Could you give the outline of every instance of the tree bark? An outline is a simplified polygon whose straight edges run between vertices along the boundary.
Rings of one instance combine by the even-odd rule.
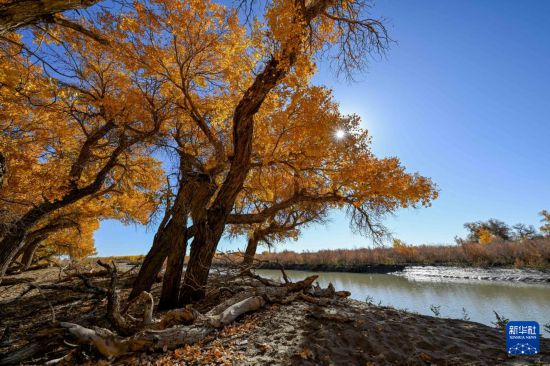
[[[186,252],[187,242],[187,230],[183,230],[183,233],[172,238],[171,248],[170,249],[166,266],[166,270],[163,279],[162,289],[158,306],[158,310],[168,310],[178,307],[178,302],[183,270],[183,266]]]
[[[29,270],[30,267],[34,259],[34,254],[43,241],[47,239],[50,234],[65,229],[74,227],[78,228],[79,226],[78,222],[65,218],[58,218],[41,227],[30,232],[26,235],[25,242],[21,248],[14,257],[13,262],[17,258],[21,257],[20,264],[24,271]]]
[[[41,22],[53,23],[53,17],[57,14],[65,11],[85,8],[93,5],[100,0],[14,0],[0,5],[0,36],[10,31],[14,31],[18,28]]]
[[[25,244],[25,239],[27,234],[28,228],[32,226],[41,216],[34,208],[24,216],[25,220],[21,219],[14,225],[13,229],[6,233],[0,242],[0,283],[15,255],[21,251]]]
[[[254,256],[255,256],[259,240],[259,239],[256,235],[252,234],[250,238],[249,236],[248,242],[242,263],[245,266],[250,266],[253,264]]]
[[[168,255],[170,248],[168,240],[168,235],[169,229],[173,224],[171,219],[166,226],[158,231],[154,238],[153,244],[146,256],[140,268],[140,270],[136,278],[131,292],[128,298],[128,302],[134,299],[144,291],[149,291],[155,282],[157,276],[160,272],[163,264]]]
[[[21,261],[22,265],[23,265],[23,270],[26,271],[29,269],[33,261],[34,257],[34,255],[36,251],[42,242],[42,239],[38,240],[36,240],[31,243],[29,243],[29,245],[25,247]]]
[[[198,301],[204,297],[205,293],[208,275],[216,248],[221,236],[221,231],[219,236],[212,238],[212,231],[216,229],[208,227],[206,222],[193,224],[196,229],[195,236],[191,245],[190,256],[180,294],[178,304],[180,306]],[[221,230],[223,232],[223,225]]]

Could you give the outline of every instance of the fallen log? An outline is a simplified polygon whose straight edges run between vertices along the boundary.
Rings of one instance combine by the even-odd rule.
[[[60,326],[67,329],[76,339],[79,343],[90,344],[96,347],[101,354],[106,357],[116,357],[126,353],[147,350],[162,350],[171,349],[199,342],[218,328],[222,327],[232,322],[242,314],[257,310],[265,305],[264,298],[255,296],[244,300],[227,308],[220,315],[206,316],[198,324],[187,326],[177,326],[162,330],[152,330],[148,329],[137,333],[132,336],[124,338],[119,336],[105,328],[86,328],[76,324],[65,322],[60,322]]]
[[[257,310],[264,306],[266,302],[263,297],[259,296],[253,296],[239,302],[231,306],[226,309],[219,315],[209,317],[209,321],[212,326],[219,328],[231,323],[235,320],[241,315],[245,313]]]

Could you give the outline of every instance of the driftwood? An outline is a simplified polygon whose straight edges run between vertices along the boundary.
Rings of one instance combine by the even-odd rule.
[[[262,297],[255,296],[244,300],[225,309],[222,313],[217,315],[205,316],[195,324],[188,326],[177,326],[161,330],[154,330],[148,329],[137,333],[132,336],[124,338],[119,336],[105,328],[99,328],[89,329],[73,323],[61,322],[60,326],[67,329],[80,343],[93,344],[103,356],[110,357],[115,357],[126,353],[146,350],[150,349],[157,350],[173,349],[182,346],[199,342],[216,329],[224,326],[232,322],[241,315],[247,312],[258,310],[266,303]]]
[[[335,289],[331,282],[326,289],[322,289],[318,284],[312,287],[309,293],[315,297],[330,298],[338,297],[343,298],[349,297],[352,294],[348,291],[335,291]]]
[[[126,337],[117,334],[108,329],[95,327],[87,328],[73,323],[61,322],[60,326],[68,331],[79,343],[92,345],[104,356],[110,358],[119,356],[127,353],[148,350],[163,350],[172,349],[199,342],[215,331],[233,322],[241,315],[259,310],[268,303],[288,303],[304,296],[312,298],[326,297],[335,298],[346,294],[337,294],[331,285],[329,290],[311,287],[317,276],[312,276],[298,282],[283,284],[254,287],[239,293],[228,299],[204,314],[200,314],[189,306],[184,309],[175,310],[165,313],[162,319],[153,319],[152,314],[153,297],[148,293],[143,291],[140,297],[145,303],[143,319],[138,325],[142,329]],[[108,318],[115,323],[119,333],[124,334],[136,328],[131,329],[130,323],[138,321],[121,315],[118,306],[116,291],[111,290],[109,294],[109,311]],[[180,319],[193,324],[185,325],[178,325],[162,329],[169,324],[173,324],[173,319]],[[263,283],[270,283],[270,281],[259,281]]]

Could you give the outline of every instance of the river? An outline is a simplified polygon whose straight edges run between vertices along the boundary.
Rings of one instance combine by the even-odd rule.
[[[493,310],[511,320],[533,320],[539,323],[544,336],[550,337],[550,333],[542,326],[550,322],[550,282],[546,282],[550,275],[527,271],[513,270],[515,274],[521,273],[521,276],[511,277],[510,272],[493,271],[488,275],[486,270],[446,268],[439,267],[429,271],[421,267],[412,267],[395,274],[344,273],[328,272],[286,271],[291,280],[298,280],[313,274],[319,274],[318,281],[323,288],[331,281],[337,290],[347,290],[351,292],[351,298],[363,301],[368,300],[381,305],[404,309],[426,315],[434,315],[431,306],[439,307],[440,316],[461,319],[466,315],[473,321],[489,325],[496,319]],[[257,270],[258,274],[272,278],[281,278],[281,272],[277,270]],[[530,279],[534,276],[540,280],[540,276],[547,278],[542,281],[533,283],[520,281],[527,275]]]

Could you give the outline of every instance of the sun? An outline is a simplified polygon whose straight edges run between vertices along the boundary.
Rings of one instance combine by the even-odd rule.
[[[337,129],[339,130],[336,130],[334,136],[335,134],[336,139],[340,140],[344,138],[346,134],[347,133],[343,130],[341,129]]]

